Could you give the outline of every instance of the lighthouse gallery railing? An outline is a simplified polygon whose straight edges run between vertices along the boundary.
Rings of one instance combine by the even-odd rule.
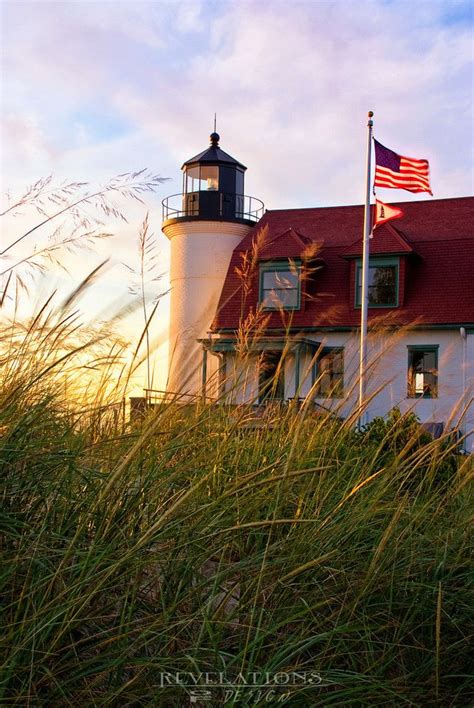
[[[255,222],[259,221],[264,212],[264,204],[260,199],[247,195],[239,195],[218,191],[220,192],[201,191],[203,192],[179,193],[166,197],[162,202],[162,215],[163,221],[184,218],[229,218],[242,219]],[[210,211],[208,205],[209,195],[212,195],[212,202]]]

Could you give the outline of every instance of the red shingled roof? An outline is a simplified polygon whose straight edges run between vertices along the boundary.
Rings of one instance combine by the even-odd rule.
[[[286,258],[299,257],[313,242],[311,239],[299,233],[291,227],[285,231],[273,237],[265,238],[259,248],[259,255],[261,259],[278,258]]]
[[[238,329],[242,315],[246,316],[258,307],[258,267],[246,265],[251,288],[243,288],[241,271],[244,252],[257,252],[257,259],[299,258],[313,266],[303,284],[304,295],[302,309],[291,313],[291,328],[295,330],[324,327],[356,328],[360,322],[360,309],[354,307],[354,264],[349,258],[359,256],[360,238],[363,222],[363,206],[349,206],[267,211],[261,220],[234,251],[222,292],[213,331]],[[432,325],[474,325],[474,197],[399,203],[405,214],[396,225],[385,224],[376,230],[370,245],[372,254],[401,254],[400,285],[402,290],[399,308],[369,308],[369,319],[387,317],[396,325],[407,325],[416,322]],[[268,329],[282,329],[282,316],[278,311],[269,314]]]
[[[388,223],[375,229],[370,242],[370,252],[372,255],[403,254],[408,254],[413,252],[412,246],[408,243],[406,238],[392,225]],[[363,250],[363,238],[361,238],[344,251],[343,255],[347,257],[361,257]]]

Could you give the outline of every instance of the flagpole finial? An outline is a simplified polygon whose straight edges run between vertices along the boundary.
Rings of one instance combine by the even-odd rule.
[[[368,113],[368,117],[371,118],[374,116],[374,112],[373,111],[369,111]]]
[[[373,121],[372,119],[374,115],[374,112],[372,111],[368,111],[368,127],[372,128],[371,127],[373,126]]]

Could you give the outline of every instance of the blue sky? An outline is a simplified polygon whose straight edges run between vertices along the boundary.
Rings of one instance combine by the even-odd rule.
[[[375,136],[388,147],[405,155],[430,159],[434,198],[472,194],[473,68],[472,3],[463,1],[361,0],[261,1],[255,0],[170,2],[46,2],[2,2],[2,190],[16,192],[42,176],[101,183],[116,174],[146,167],[171,179],[149,202],[151,222],[157,237],[163,272],[168,268],[167,244],[160,232],[160,199],[181,189],[181,162],[205,148],[216,111],[222,147],[248,166],[245,191],[262,199],[269,209],[359,203],[363,200],[367,109],[375,110]],[[109,295],[126,292],[120,261],[134,262],[137,227],[144,210],[127,206],[131,224],[119,227],[110,252],[118,265],[109,271],[103,285]],[[385,190],[386,202],[417,198],[401,191]],[[94,254],[88,256],[75,272],[94,266]],[[165,307],[162,314],[162,330],[166,329]]]

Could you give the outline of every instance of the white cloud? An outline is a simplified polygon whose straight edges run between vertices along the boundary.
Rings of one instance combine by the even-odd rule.
[[[421,4],[416,10],[411,3],[299,3],[290,7],[287,3],[239,3],[226,6],[226,11],[210,23],[212,43],[180,71],[148,75],[153,94],[161,97],[157,105],[129,84],[120,91],[118,103],[132,121],[141,123],[157,141],[165,136],[167,149],[176,156],[176,165],[204,145],[204,130],[209,125],[216,109],[223,146],[249,166],[248,183],[274,207],[361,201],[365,152],[365,116],[368,108],[376,110],[376,134],[389,146],[404,153],[429,158],[441,167],[439,175],[432,175],[439,186],[438,196],[454,196],[454,189],[466,193],[471,187],[471,172],[465,148],[470,138],[472,98],[468,72],[471,60],[471,39],[467,28],[440,25],[438,5]],[[453,184],[445,175],[454,168],[459,176]],[[454,134],[451,127],[455,115],[457,124]]]
[[[173,27],[178,29],[178,31],[185,33],[197,32],[201,30],[203,26],[202,17],[202,3],[198,0],[189,0],[179,4],[176,16],[177,20]]]
[[[440,196],[453,195],[453,188],[468,192],[472,181],[465,148],[470,139],[472,92],[469,79],[472,45],[468,27],[442,24],[442,3],[340,2],[285,2],[240,2],[216,5],[196,3],[71,3],[60,5],[41,4],[42,22],[37,11],[31,15],[13,63],[21,81],[26,79],[29,66],[35,69],[35,82],[43,88],[48,104],[56,92],[61,106],[88,106],[125,118],[142,138],[141,152],[159,151],[162,163],[177,176],[180,162],[203,147],[212,125],[213,112],[217,111],[223,146],[249,165],[248,184],[273,207],[361,201],[365,147],[365,115],[368,108],[376,110],[376,134],[389,146],[406,153],[430,158],[440,166]],[[195,44],[177,42],[179,33],[193,31]],[[45,137],[47,109],[35,124]],[[156,51],[154,61],[144,61],[143,48]],[[458,178],[452,183],[444,176],[455,169]]]
[[[1,141],[3,146],[11,145],[15,147],[16,152],[29,158],[45,160],[52,159],[57,155],[57,150],[55,147],[54,142],[48,139],[39,124],[38,117],[32,114],[26,114],[20,115],[17,113],[9,112],[4,115],[1,127]]]

